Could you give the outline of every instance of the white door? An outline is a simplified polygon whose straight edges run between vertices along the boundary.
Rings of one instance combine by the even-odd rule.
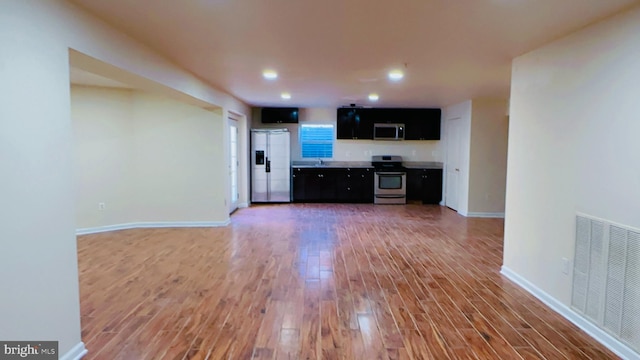
[[[457,211],[459,207],[459,196],[460,188],[459,183],[461,159],[462,126],[461,121],[458,117],[457,119],[450,119],[446,121],[447,129],[446,135],[447,147],[446,178],[446,188],[445,205],[450,208]]]
[[[239,150],[238,137],[238,126],[237,121],[229,118],[229,142],[230,146],[229,153],[229,165],[230,187],[230,204],[229,211],[230,213],[236,210],[238,206],[239,193],[238,184],[238,169],[239,163],[238,154]]]

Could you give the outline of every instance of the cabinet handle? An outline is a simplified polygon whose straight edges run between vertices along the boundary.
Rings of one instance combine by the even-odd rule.
[[[318,174],[318,177],[322,178],[323,176],[323,174]]]
[[[366,175],[361,175],[362,178],[366,177],[364,176]]]
[[[350,191],[352,189],[349,187],[346,189]]]
[[[350,174],[348,174],[347,177],[350,178]]]

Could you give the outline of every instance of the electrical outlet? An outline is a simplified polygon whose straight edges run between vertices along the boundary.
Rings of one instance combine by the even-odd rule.
[[[101,210],[105,210],[106,206],[107,205],[103,202],[100,202],[98,205],[98,209]]]
[[[568,258],[564,257],[562,259],[562,270],[563,274],[568,275],[570,271],[570,261]]]

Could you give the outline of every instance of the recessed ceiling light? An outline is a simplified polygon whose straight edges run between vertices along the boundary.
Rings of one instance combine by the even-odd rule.
[[[291,94],[287,92],[284,92],[281,94],[281,98],[286,100],[291,99]]]
[[[368,97],[370,101],[377,101],[379,98],[378,94],[374,93],[370,93]]]
[[[273,70],[268,69],[263,71],[263,77],[268,80],[272,80],[277,78],[278,76],[277,72]]]
[[[403,78],[404,77],[404,73],[400,70],[397,69],[389,71],[388,76],[389,79],[395,81],[397,81]]]

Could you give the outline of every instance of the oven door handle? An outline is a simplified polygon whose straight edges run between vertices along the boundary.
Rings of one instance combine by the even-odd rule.
[[[376,175],[394,176],[403,176],[407,174],[404,172],[376,172]]]

